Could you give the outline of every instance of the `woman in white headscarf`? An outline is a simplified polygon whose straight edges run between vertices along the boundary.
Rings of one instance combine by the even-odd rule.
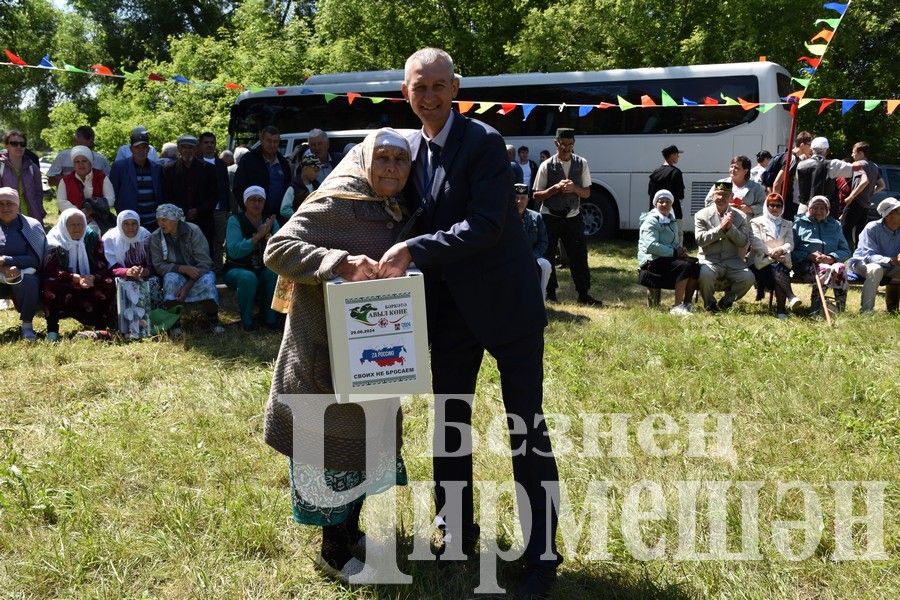
[[[399,454],[401,440],[394,427],[400,423],[399,405],[386,401],[364,415],[359,403],[329,404],[321,426],[292,413],[292,409],[283,402],[283,394],[303,394],[300,405],[305,411],[314,401],[311,395],[333,395],[322,283],[340,277],[350,282],[376,278],[380,256],[397,241],[405,218],[397,201],[408,177],[412,161],[407,140],[392,129],[384,128],[370,134],[361,144],[353,148],[267,244],[264,255],[265,264],[282,278],[293,282],[285,331],[275,368],[265,422],[265,442],[291,459],[291,483],[294,520],[299,523],[322,527],[322,548],[315,564],[328,575],[344,581],[363,568],[357,557],[362,533],[359,528],[359,513],[366,496],[406,482],[405,468]],[[379,457],[377,466],[366,471],[366,447]],[[366,425],[376,426],[373,420],[377,414],[377,427],[387,427],[380,436],[367,436]],[[318,452],[324,437],[324,457]],[[303,431],[292,432],[295,422]]]
[[[48,339],[56,342],[59,338],[59,323],[61,318],[73,318],[83,324],[102,331],[115,325],[115,283],[103,250],[103,245],[96,233],[88,228],[85,216],[79,209],[71,208],[62,212],[57,223],[47,235],[48,250],[47,263],[44,272],[42,299],[47,323]],[[108,337],[108,332],[104,332],[101,337]]]
[[[117,310],[119,331],[127,338],[132,339],[144,337],[150,334],[149,311],[161,303],[161,289],[153,267],[150,250],[150,232],[140,225],[140,218],[137,212],[132,210],[124,210],[117,215],[116,227],[110,229],[102,238],[105,255],[115,278],[117,291]]]
[[[787,309],[795,310],[802,305],[802,301],[795,295],[791,287],[790,272],[792,267],[791,254],[793,247],[793,235],[792,222],[782,218],[784,211],[784,200],[779,193],[769,193],[765,202],[765,213],[751,220],[751,269],[756,276],[757,300],[763,299],[766,290],[773,290],[776,298],[776,316],[780,319],[787,319]]]
[[[71,155],[74,167],[73,171],[62,178],[57,189],[57,203],[61,212],[71,208],[82,209],[86,200],[93,198],[104,198],[108,207],[114,206],[115,200],[115,195],[112,183],[103,171],[93,167],[94,154],[91,149],[85,146],[76,146],[71,149]]]

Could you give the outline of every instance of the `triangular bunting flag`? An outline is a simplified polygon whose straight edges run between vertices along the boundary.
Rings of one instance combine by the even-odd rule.
[[[607,109],[616,107],[617,105],[612,103],[604,102],[599,103],[601,104],[596,105],[597,108],[602,109]]]
[[[824,53],[827,48],[827,44],[817,44],[819,45],[814,44],[812,45],[808,43],[803,43],[807,50],[816,56],[821,57]]]
[[[684,97],[683,96],[682,101],[683,105],[688,106],[696,106],[698,103]]]
[[[813,99],[812,99],[803,98],[799,100],[798,108],[802,108],[807,105],[813,101]]]
[[[821,98],[820,101],[820,106],[818,110],[818,114],[822,114],[826,108],[835,102],[837,100],[830,98]]]
[[[161,82],[165,81],[165,78],[159,75],[160,74],[152,73],[152,72],[148,75],[148,79],[152,81],[156,81]]]
[[[231,90],[243,90],[244,86],[238,83],[228,82],[225,83],[225,88]]]
[[[889,116],[894,112],[898,105],[900,105],[900,100],[890,99],[886,101],[887,106],[886,107],[886,112]]]
[[[287,94],[288,90],[285,88],[276,88],[275,91],[278,96],[282,96]]]
[[[370,101],[374,104],[378,104],[386,100],[386,98],[382,97],[369,97]]]
[[[498,112],[502,115],[506,115],[513,111],[519,105],[515,103],[505,103],[501,104],[501,108]]]
[[[809,86],[811,79],[803,79],[795,77],[792,77],[791,80],[797,82],[797,83],[805,88]]]
[[[260,86],[252,86],[248,88],[250,92],[255,93],[261,92],[264,88]]]
[[[588,106],[583,106],[579,107],[579,117],[583,117],[590,113],[591,111],[594,107],[590,105],[586,105]]]
[[[11,62],[16,65],[21,66],[27,66],[27,63],[17,55],[7,49],[4,49],[4,52]]]
[[[763,103],[758,106],[758,108],[759,112],[764,114],[770,110],[777,105],[779,104],[775,103]]]
[[[826,42],[830,42],[833,36],[834,32],[828,29],[823,29],[810,40],[814,43],[817,39],[821,39]]]
[[[652,107],[657,106],[656,102],[647,94],[641,96],[641,106],[646,107]]]
[[[869,111],[873,110],[879,106],[882,100],[864,100],[864,110]]]
[[[123,74],[123,76],[127,79],[133,80],[137,80],[142,79],[141,75],[135,72],[130,72],[124,69],[125,68],[120,68],[120,70]]]
[[[661,90],[661,102],[662,106],[671,107],[678,106],[677,102],[664,90]]]
[[[825,24],[829,26],[833,29],[836,29],[841,20],[839,17],[834,19],[817,19],[814,24],[818,25],[821,24]]]
[[[718,100],[715,99],[708,96],[703,99],[703,104],[708,106],[717,105],[719,104]]]
[[[355,99],[361,97],[361,94],[354,92],[349,92],[347,93],[348,105],[352,105]]]
[[[480,108],[476,110],[476,114],[484,114],[493,107],[497,103],[489,102],[480,102]]]
[[[806,61],[811,68],[817,69],[821,61],[821,58],[814,58],[805,56],[801,56],[798,60],[798,62],[802,61]]]
[[[617,96],[618,104],[620,110],[625,111],[630,109],[635,108],[635,105],[627,101],[623,98],[621,96]]]
[[[527,119],[530,113],[537,105],[535,104],[523,104],[522,106],[524,115],[523,117],[523,121]]]
[[[844,115],[854,107],[859,101],[855,99],[845,99],[841,100],[842,106],[842,115]]]
[[[822,6],[827,9],[833,10],[837,12],[843,16],[847,8],[848,4],[832,3],[827,3]]]
[[[724,93],[720,93],[721,98],[725,101],[725,105],[736,105],[740,104],[737,101],[730,97],[725,95]]]
[[[50,61],[49,54],[45,54],[37,66],[41,68],[56,69],[55,65]]]
[[[816,71],[816,69],[811,67],[804,67],[799,70],[811,78],[812,76]]]
[[[300,95],[309,95],[315,93],[311,89],[306,87],[302,87],[300,91]]]
[[[738,101],[745,111],[751,110],[760,106],[760,103],[756,103],[747,101],[740,97],[738,97]]]
[[[798,100],[802,99],[805,93],[805,90],[799,90],[794,92],[793,92],[786,97],[789,102],[791,98]]]
[[[187,78],[182,75],[176,75],[172,77],[173,81],[180,84],[189,84],[191,83]]]
[[[76,73],[81,73],[88,74],[91,72],[76,67],[65,62],[63,66],[65,71]]]
[[[108,76],[113,76],[112,70],[103,65],[99,64],[94,64],[91,68],[94,73],[99,75]]]
[[[329,103],[333,100],[338,97],[337,94],[329,93],[324,93],[324,98],[326,102],[327,103]]]
[[[476,102],[468,101],[458,101],[457,104],[460,114],[464,114],[471,110],[474,106]]]

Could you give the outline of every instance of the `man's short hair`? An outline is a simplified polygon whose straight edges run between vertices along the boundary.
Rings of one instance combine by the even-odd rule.
[[[309,140],[321,138],[328,140],[328,134],[323,130],[318,128],[314,128],[309,131],[308,136]]]
[[[527,146],[523,145],[518,148],[518,152],[523,152],[521,151],[529,152],[529,148]]]
[[[280,136],[280,132],[278,128],[272,125],[264,126],[260,131],[260,138],[264,135],[273,135]]]
[[[207,131],[202,133],[201,133],[198,138],[200,142],[207,138],[211,138],[214,140],[216,139],[216,135],[212,132]]]
[[[568,139],[575,140],[575,130],[572,128],[559,127],[556,131],[556,139]]]
[[[451,80],[457,77],[455,73],[453,59],[446,51],[436,48],[423,48],[410,55],[406,61],[404,68],[404,81],[408,81],[410,72],[414,63],[418,63],[425,66],[438,62],[442,62],[447,66]]]
[[[95,137],[95,133],[93,129],[89,126],[79,126],[75,131],[75,135],[89,141],[94,141]]]
[[[854,144],[853,149],[854,151],[858,151],[862,153],[867,157],[869,156],[870,148],[869,142],[861,141]]]
[[[795,135],[795,148],[805,144],[810,145],[813,139],[813,136],[810,132],[806,131],[802,131]]]

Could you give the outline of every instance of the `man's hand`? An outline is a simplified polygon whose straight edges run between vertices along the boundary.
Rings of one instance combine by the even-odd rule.
[[[574,182],[569,179],[563,179],[555,185],[560,192],[567,193],[572,193],[575,191],[574,186]]]
[[[362,281],[376,278],[379,266],[377,262],[365,255],[348,255],[334,269],[337,274],[346,281]]]
[[[723,231],[727,231],[731,228],[733,221],[733,215],[729,210],[722,219],[720,223],[720,229]]]
[[[176,294],[176,301],[180,303],[184,302],[194,284],[194,280],[190,280],[180,288]]]
[[[409,265],[412,260],[411,254],[408,248],[404,242],[399,242],[393,246],[383,255],[378,264],[377,278],[387,278],[404,276]]]
[[[20,271],[18,267],[14,266],[7,267],[0,267],[0,271],[3,272],[7,279],[14,279],[20,276]]]
[[[739,209],[747,215],[750,216],[754,215],[753,214],[753,208],[750,206],[744,204],[743,203]]]
[[[183,265],[178,268],[179,272],[186,277],[192,280],[197,280],[200,276],[200,271],[195,267],[188,265]]]

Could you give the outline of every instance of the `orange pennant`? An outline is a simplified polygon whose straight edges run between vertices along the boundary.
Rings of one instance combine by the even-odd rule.
[[[822,39],[827,42],[830,42],[833,36],[834,32],[828,29],[823,29],[811,39],[811,42],[815,42],[818,39]]]
[[[739,97],[737,99],[739,103],[745,111],[748,111],[758,107],[761,104],[757,102],[750,102]]]
[[[900,100],[894,99],[889,99],[886,101],[887,105],[887,115],[891,115],[900,103]]]
[[[641,96],[641,106],[649,107],[658,106],[655,102],[650,96],[645,94]]]
[[[705,105],[717,105],[720,103],[715,99],[708,96],[704,98],[703,103]]]
[[[361,97],[361,94],[354,92],[349,92],[347,93],[348,105],[352,105],[352,104],[357,98]]]
[[[818,114],[822,114],[826,108],[835,102],[837,100],[830,98],[820,98],[820,106],[818,110]]]
[[[228,82],[226,82],[225,87],[226,89],[233,90],[240,90],[244,89],[244,86],[238,83]]]
[[[475,102],[471,101],[458,101],[457,104],[460,114],[464,114],[469,111],[475,106]]]
[[[788,98],[796,98],[798,101],[803,98],[805,91],[806,90],[798,90],[787,95]]]
[[[107,67],[103,65],[99,64],[94,64],[91,68],[93,72],[99,75],[109,76],[113,75],[112,71]]]

